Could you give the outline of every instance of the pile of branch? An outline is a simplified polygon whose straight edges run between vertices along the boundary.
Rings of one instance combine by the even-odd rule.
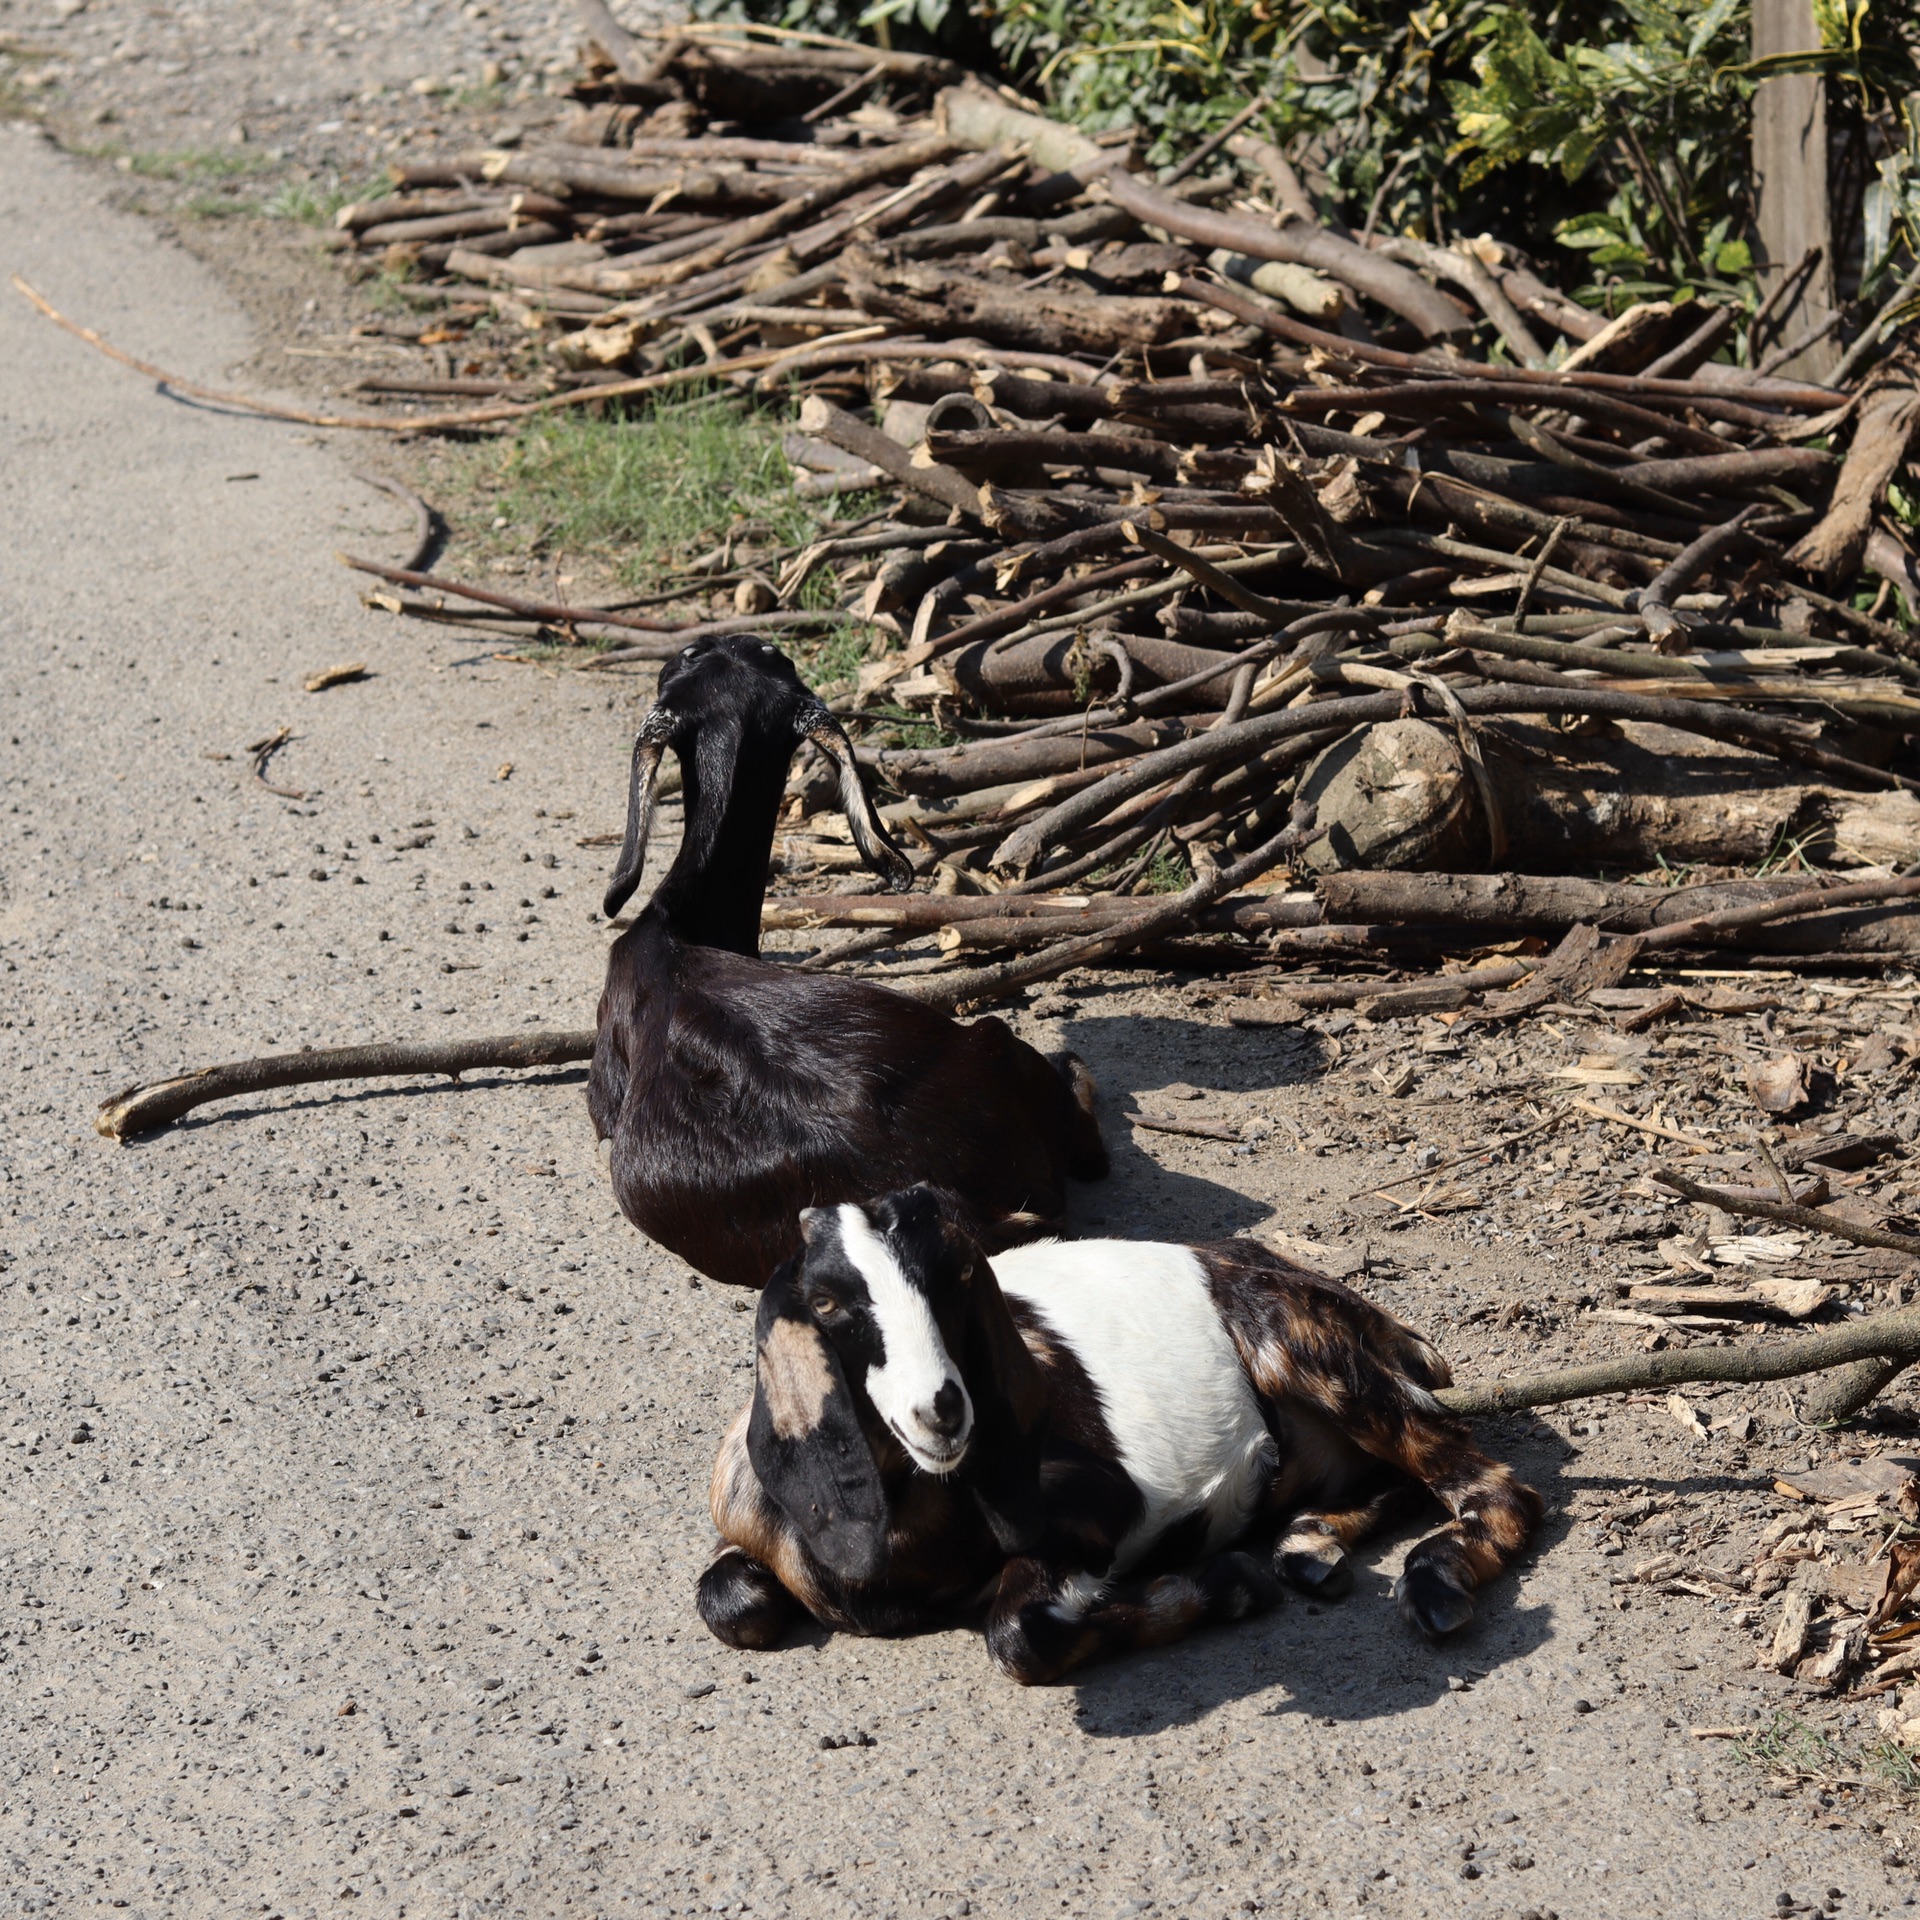
[[[1237,134],[1153,179],[1130,153],[1022,109],[939,61],[765,29],[695,27],[633,37],[598,3],[581,7],[597,52],[566,144],[452,155],[396,168],[397,197],[342,212],[351,245],[471,282],[550,332],[551,381],[609,393],[686,375],[796,396],[787,447],[802,492],[893,495],[883,520],[741,571],[737,617],[699,624],[616,615],[597,665],[662,657],[697,632],[862,619],[871,656],[837,704],[871,721],[864,758],[897,796],[890,817],[964,895],[1100,890],[1101,903],[1064,911],[1125,922],[1120,897],[1234,867],[1303,807],[1319,829],[1288,852],[1300,870],[1760,866],[1791,845],[1806,863],[1896,873],[1920,855],[1920,642],[1890,615],[1920,582],[1883,503],[1920,418],[1920,360],[1895,338],[1846,391],[1790,382],[1722,360],[1740,317],[1726,309],[1644,302],[1610,319],[1573,303],[1507,250],[1358,235],[1307,194],[1279,148]],[[1178,932],[1258,933],[1270,951],[1436,946],[1444,913],[1378,914],[1276,924],[1274,906],[1193,911]],[[942,968],[1062,934],[1062,917],[946,903],[949,918],[868,931],[939,932]],[[1917,944],[1907,910],[1772,929],[1768,952],[1905,954]],[[789,869],[831,873],[855,857],[805,824],[828,814],[830,783],[802,776],[794,785]],[[823,565],[851,591],[825,615],[798,604]],[[933,721],[959,745],[905,745],[910,721]]]

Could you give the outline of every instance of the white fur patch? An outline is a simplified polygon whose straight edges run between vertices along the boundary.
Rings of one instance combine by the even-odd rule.
[[[1068,1622],[1076,1622],[1092,1612],[1107,1597],[1107,1583],[1083,1572],[1068,1574],[1048,1607],[1055,1617]]]
[[[1191,1249],[1173,1244],[1105,1240],[1029,1245],[996,1257],[992,1265],[1004,1292],[1028,1303],[1058,1343],[1074,1352],[1098,1391],[1121,1464],[1141,1491],[1146,1511],[1118,1550],[1111,1572],[1123,1572],[1173,1522],[1199,1510],[1209,1515],[1207,1550],[1225,1545],[1243,1529],[1277,1460],[1260,1409],[1235,1348],[1213,1305],[1204,1270]]]
[[[949,1473],[959,1464],[970,1438],[973,1415],[970,1397],[949,1355],[924,1295],[907,1280],[895,1255],[858,1205],[844,1202],[837,1210],[843,1249],[850,1264],[866,1284],[884,1347],[883,1365],[869,1371],[865,1387],[874,1406],[920,1467],[932,1473]],[[950,1381],[962,1394],[963,1414],[959,1432],[950,1438],[926,1430],[917,1415],[931,1411],[937,1393]]]

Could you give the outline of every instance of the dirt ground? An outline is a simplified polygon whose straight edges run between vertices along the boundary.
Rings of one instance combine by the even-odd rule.
[[[1378,1542],[1355,1591],[1027,1693],[996,1677],[970,1629],[893,1644],[809,1634],[769,1656],[722,1649],[693,1614],[712,1451],[748,1388],[750,1300],[701,1283],[617,1217],[595,1157],[578,1074],[293,1094],[218,1109],[141,1146],[113,1148],[88,1123],[104,1093],[187,1065],[306,1045],[588,1023],[607,941],[595,904],[645,680],[584,681],[364,611],[333,550],[405,551],[407,514],[351,475],[388,451],[175,402],[58,333],[9,294],[0,304],[0,711],[0,1605],[0,1912],[311,1915],[350,1899],[396,1915],[1376,1913],[1385,1916],[1877,1914],[1915,1903],[1913,1808],[1875,1757],[1882,1700],[1838,1701],[1754,1665],[1774,1620],[1750,1573],[1782,1472],[1920,1450],[1910,1393],[1846,1436],[1803,1428],[1784,1389],[1699,1391],[1685,1428],[1660,1396],[1489,1424],[1488,1437],[1549,1499],[1538,1547],[1463,1639],[1438,1651],[1408,1640],[1386,1596],[1410,1533]],[[1648,1330],[1623,1290],[1718,1253],[1644,1184],[1656,1139],[1583,1115],[1481,1168],[1434,1165],[1578,1094],[1726,1145],[1724,1173],[1745,1164],[1745,1065],[1794,1045],[1829,1076],[1809,1128],[1888,1129],[1904,1141],[1857,1185],[1882,1210],[1914,1207],[1914,981],[1769,979],[1776,1008],[1628,1037],[1586,1011],[1488,1037],[1424,1022],[1240,1026],[1262,1003],[1225,983],[1154,988],[1117,973],[1037,996],[1010,1016],[1027,1035],[1080,1049],[1105,1087],[1115,1175],[1077,1197],[1077,1226],[1159,1237],[1289,1233],[1441,1342],[1462,1378],[1724,1333]],[[0,261],[129,348],[205,381],[258,378],[322,271],[306,254],[202,243],[198,260],[124,208],[125,174],[0,127]],[[257,108],[209,52],[235,14],[93,4],[0,9],[0,28],[58,47],[67,127],[98,97],[140,134],[172,92],[208,121]],[[373,31],[400,79],[452,66],[442,36],[492,30],[454,9],[330,8],[351,56],[317,68],[265,34],[253,84],[291,129],[323,104],[300,86],[366,91]],[[1827,1249],[1790,1257],[1861,1307],[1899,1296],[1899,1271]],[[1839,1582],[1874,1543],[1836,1520],[1824,1557]],[[1132,1110],[1235,1131],[1238,1143],[1129,1126]],[[366,680],[308,696],[301,678],[345,659],[369,664]],[[246,749],[286,725],[295,737],[273,758],[263,787]],[[560,10],[499,6],[491,18],[537,35]]]

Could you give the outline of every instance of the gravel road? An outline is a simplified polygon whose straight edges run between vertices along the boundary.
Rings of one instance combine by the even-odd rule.
[[[968,1630],[894,1644],[812,1635],[773,1655],[738,1655],[705,1637],[690,1601],[708,1547],[706,1468],[749,1382],[749,1300],[702,1283],[623,1225],[598,1172],[578,1074],[242,1102],[130,1149],[94,1137],[92,1106],[125,1082],[257,1050],[587,1022],[606,938],[593,912],[608,853],[579,843],[615,827],[638,688],[563,680],[361,611],[333,549],[406,550],[409,516],[349,472],[383,453],[164,399],[3,295],[0,305],[0,1303],[0,1912],[194,1914],[496,1916],[1358,1913],[1401,1916],[1877,1914],[1914,1903],[1909,1810],[1884,1797],[1800,1788],[1741,1766],[1690,1727],[1753,1723],[1795,1697],[1722,1603],[1622,1594],[1582,1520],[1632,1490],[1760,1522],[1770,1511],[1763,1444],[1736,1468],[1647,1408],[1576,1439],[1558,1418],[1490,1429],[1555,1508],[1536,1553],[1462,1641],[1438,1652],[1408,1640],[1386,1598],[1409,1534],[1380,1543],[1354,1593],[1026,1693],[997,1678]],[[0,126],[0,259],[136,352],[215,383],[256,351],[245,316],[206,268],[102,202],[110,180]],[[1116,1231],[1205,1234],[1304,1221],[1386,1164],[1158,1137],[1119,1142],[1117,1175],[1080,1216]],[[1170,997],[1115,990],[1089,1000],[1071,1030],[1116,1099],[1206,1087],[1227,1116],[1258,1100],[1311,1122],[1316,1093],[1295,1041],[1239,1032]],[[1545,1257],[1516,1246],[1475,1254],[1425,1226],[1400,1235],[1387,1303],[1421,1319],[1425,1264],[1510,1298],[1548,1287]],[[309,696],[304,676],[351,659],[368,678]],[[285,725],[288,742],[260,783],[246,750]]]

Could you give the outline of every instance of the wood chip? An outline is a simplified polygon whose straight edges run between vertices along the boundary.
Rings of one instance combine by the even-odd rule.
[[[368,675],[365,662],[355,661],[332,666],[308,676],[302,683],[307,693],[319,693],[332,687],[363,679]]]
[[[1767,1112],[1780,1116],[1790,1115],[1805,1105],[1809,1097],[1808,1060],[1798,1053],[1787,1053],[1756,1064],[1749,1069],[1746,1078],[1748,1089],[1757,1104]]]

